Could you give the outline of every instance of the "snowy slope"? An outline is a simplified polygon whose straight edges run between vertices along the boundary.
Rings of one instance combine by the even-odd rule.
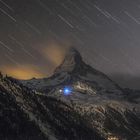
[[[139,103],[131,103],[119,98],[110,98],[105,94],[103,95],[89,92],[87,86],[87,92],[85,93],[76,91],[67,96],[60,92],[59,88],[54,91],[50,92],[46,95],[42,93],[35,91],[30,91],[28,88],[24,87],[16,81],[11,78],[6,78],[1,76],[0,81],[0,107],[2,108],[0,114],[1,121],[0,126],[0,135],[2,140],[6,139],[10,140],[13,139],[24,140],[28,139],[33,140],[63,140],[61,139],[70,140],[104,140],[102,139],[110,140],[112,137],[116,140],[139,140],[140,132],[140,107]]]
[[[81,116],[72,108],[63,102],[60,101],[55,98],[51,97],[43,96],[29,90],[28,88],[24,87],[14,80],[12,78],[4,77],[1,74],[0,79],[0,109],[1,107],[0,114],[0,139],[3,140],[63,140],[61,139],[70,140],[85,140],[86,138],[90,140],[104,140],[96,131],[95,129],[91,129],[83,120]]]

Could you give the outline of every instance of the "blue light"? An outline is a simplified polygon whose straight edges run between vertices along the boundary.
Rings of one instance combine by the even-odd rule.
[[[70,95],[72,92],[71,88],[67,87],[66,86],[63,90],[64,95]]]

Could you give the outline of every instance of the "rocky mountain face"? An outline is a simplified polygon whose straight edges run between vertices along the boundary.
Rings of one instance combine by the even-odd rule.
[[[49,78],[39,79],[34,79],[23,81],[19,81],[12,78],[0,76],[0,138],[3,140],[47,140],[119,140],[140,140],[140,111],[139,94],[133,91],[120,88],[117,84],[108,78],[107,76],[84,63],[78,51],[71,49],[66,56],[63,62],[55,71],[53,76]],[[70,88],[70,94],[65,94],[65,87]]]
[[[0,83],[0,109],[1,107],[0,114],[0,139],[3,140],[57,140],[66,139],[71,140],[84,139],[89,138],[87,139],[105,140],[97,133],[96,129],[93,129],[86,124],[86,123],[83,119],[78,112],[74,111],[74,109],[63,102],[56,98],[44,96],[40,95],[35,92],[30,91],[28,88],[24,87],[12,79],[7,77],[2,77],[2,75],[1,74]]]

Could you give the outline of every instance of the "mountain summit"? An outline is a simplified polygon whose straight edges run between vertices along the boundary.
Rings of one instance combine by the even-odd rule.
[[[67,51],[66,56],[63,61],[61,65],[60,63],[60,67],[59,65],[54,72],[54,73],[67,72],[73,72],[79,70],[82,64],[83,63],[82,58],[80,54],[76,49],[72,48],[70,48],[68,52]]]

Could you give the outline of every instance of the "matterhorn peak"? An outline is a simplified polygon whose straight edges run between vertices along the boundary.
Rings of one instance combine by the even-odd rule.
[[[64,72],[71,72],[78,68],[78,67],[83,63],[82,58],[80,54],[76,48],[72,47],[70,48],[69,48],[62,63],[56,68],[55,73]]]
[[[93,87],[94,90],[99,91],[98,93],[102,91],[109,91],[107,94],[110,92],[112,93],[117,91],[118,94],[122,93],[119,86],[109,78],[103,73],[93,68],[89,65],[84,62],[80,54],[76,49],[72,47],[73,48],[68,48],[68,50],[63,61],[56,69],[51,77],[47,78],[40,79],[36,79],[24,81],[21,83],[28,87],[32,89],[34,89],[38,91],[45,92],[53,88],[52,87],[56,88],[55,89],[61,85],[67,85],[67,84],[72,86],[75,82],[79,82],[83,84],[81,85],[87,85],[87,87]],[[115,93],[114,95],[116,95]],[[84,87],[85,89],[85,86]]]

